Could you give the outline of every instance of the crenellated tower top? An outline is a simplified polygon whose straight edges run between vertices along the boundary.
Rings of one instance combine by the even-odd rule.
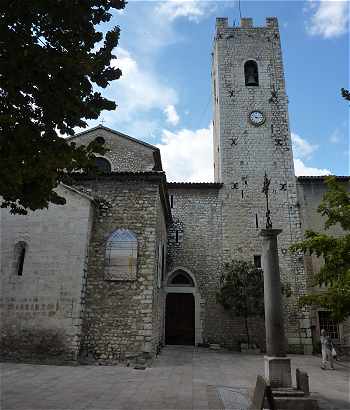
[[[235,26],[229,26],[228,19],[227,17],[218,17],[220,18],[216,18],[216,26],[217,30],[228,29],[237,29],[258,28],[278,28],[278,21],[277,17],[267,17],[266,20],[266,25],[263,27],[254,27],[252,18],[248,17],[241,18],[239,27]]]

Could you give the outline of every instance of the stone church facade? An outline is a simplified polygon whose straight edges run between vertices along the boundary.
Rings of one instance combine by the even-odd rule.
[[[249,260],[260,266],[262,243],[258,233],[265,224],[265,198],[261,191],[265,171],[270,179],[272,226],[283,230],[279,237],[279,257],[282,281],[290,287],[293,296],[284,299],[286,326],[289,351],[311,353],[317,341],[320,327],[327,327],[340,344],[350,345],[350,327],[348,321],[338,325],[330,320],[327,313],[298,307],[298,298],[310,288],[312,275],[319,267],[320,260],[289,253],[290,245],[303,237],[305,229],[323,230],[323,223],[316,210],[325,190],[322,177],[295,177],[278,23],[276,18],[266,18],[266,27],[253,27],[252,19],[242,19],[240,27],[230,27],[226,18],[217,18],[213,51],[212,78],[214,120],[214,183],[167,183],[158,148],[103,126],[90,129],[71,138],[76,144],[86,144],[93,140],[104,143],[109,152],[97,159],[97,165],[103,172],[97,175],[71,174],[69,184],[59,186],[57,191],[68,200],[65,206],[52,205],[46,210],[31,212],[26,216],[12,215],[1,209],[0,265],[1,269],[1,352],[6,358],[50,357],[72,360],[90,360],[102,363],[112,363],[154,356],[164,344],[220,345],[235,349],[245,340],[244,319],[228,314],[216,300],[223,264],[234,258]],[[264,324],[262,318],[252,317],[248,320],[254,342],[264,349]],[[349,177],[337,177],[341,182],[349,186]]]

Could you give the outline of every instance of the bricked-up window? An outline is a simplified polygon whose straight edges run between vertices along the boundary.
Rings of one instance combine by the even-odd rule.
[[[27,249],[27,245],[25,242],[21,241],[15,245],[15,254],[16,268],[16,272],[17,276],[21,276],[23,275],[23,271],[26,253]]]
[[[138,244],[136,235],[132,231],[125,229],[118,229],[111,234],[106,243],[105,260],[105,280],[136,280],[137,264],[137,258]]]
[[[245,84],[247,86],[259,86],[259,82],[258,67],[257,63],[253,60],[249,60],[244,64]]]
[[[339,327],[338,322],[331,318],[330,312],[326,311],[318,311],[319,321],[320,332],[324,328],[326,331],[332,339],[338,340],[339,338]]]
[[[111,173],[111,166],[110,162],[106,159],[101,157],[97,157],[95,160],[95,165],[97,168],[99,172],[106,174]]]

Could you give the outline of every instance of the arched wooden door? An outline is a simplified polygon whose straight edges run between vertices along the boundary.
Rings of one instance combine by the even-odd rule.
[[[165,331],[165,343],[171,345],[195,345],[195,303],[193,293],[168,293],[166,298]]]

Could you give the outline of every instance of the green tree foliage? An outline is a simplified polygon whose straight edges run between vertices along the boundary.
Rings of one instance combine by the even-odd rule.
[[[349,101],[350,101],[350,92],[347,90],[343,88],[341,89],[341,93],[343,97],[343,98]]]
[[[245,326],[248,346],[250,343],[250,339],[248,321],[249,317],[253,316],[264,317],[264,293],[263,274],[261,269],[255,267],[252,263],[240,260],[232,260],[231,262],[224,265],[223,273],[221,278],[219,291],[217,293],[217,301],[226,309],[236,316],[245,318]]]
[[[314,286],[320,286],[325,285],[326,287],[318,292],[306,295],[300,299],[301,304],[320,306],[330,310],[334,319],[341,321],[350,315],[350,201],[350,194],[339,184],[334,176],[328,176],[325,181],[328,187],[328,191],[324,195],[322,202],[318,208],[318,212],[326,218],[325,223],[326,230],[331,227],[336,225],[340,225],[344,231],[344,235],[339,237],[316,232],[310,230],[305,232],[305,240],[292,246],[291,250],[315,255],[323,258],[324,264],[314,278]]]
[[[124,0],[1,0],[0,5],[0,193],[3,200],[1,206],[10,208],[12,213],[26,213],[27,209],[35,210],[47,207],[49,202],[60,204],[66,203],[64,198],[58,196],[53,190],[64,177],[64,173],[91,166],[94,158],[94,152],[102,152],[101,147],[93,143],[86,147],[77,147],[61,138],[60,134],[74,135],[74,127],[85,127],[87,119],[96,119],[102,110],[112,110],[116,108],[116,104],[102,96],[98,89],[106,87],[111,81],[119,78],[122,72],[110,64],[114,56],[111,51],[117,45],[119,37],[119,28],[115,27],[104,34],[96,29],[97,24],[108,22],[111,18],[111,9],[122,9],[125,5]]]

